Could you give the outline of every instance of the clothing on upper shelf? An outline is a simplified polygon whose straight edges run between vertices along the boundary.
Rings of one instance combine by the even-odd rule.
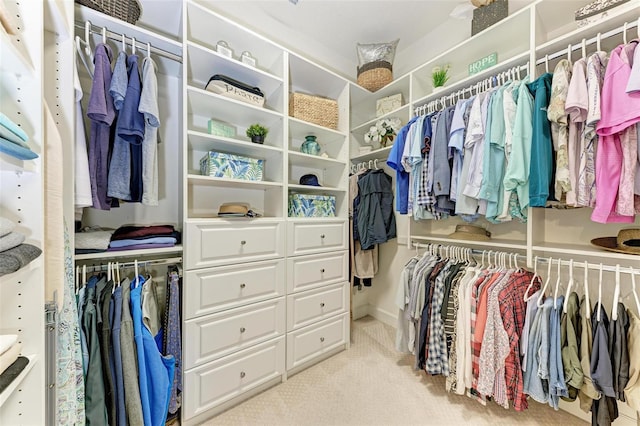
[[[158,225],[154,226],[122,226],[114,231],[110,230],[94,230],[88,229],[87,232],[76,232],[75,237],[76,253],[98,253],[108,251],[118,251],[146,249],[172,247],[181,242],[181,233],[174,230],[173,226],[169,225]]]

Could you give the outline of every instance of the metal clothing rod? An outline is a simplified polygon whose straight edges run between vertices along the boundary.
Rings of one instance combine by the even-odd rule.
[[[602,34],[599,34],[589,39],[583,39],[583,41],[577,44],[568,45],[567,49],[562,50],[548,55],[536,61],[536,65],[540,65],[551,60],[568,55],[570,45],[570,52],[580,50],[588,45],[596,43],[600,40],[612,37],[622,33],[626,30],[634,28],[638,28],[638,21],[628,23],[625,29],[625,24],[619,27]],[[636,38],[634,36],[630,39]]]
[[[128,45],[133,45],[133,38],[126,35],[114,32],[105,27],[101,27],[91,23],[90,26],[90,33],[101,36],[103,28],[106,30],[106,37],[114,41],[121,43],[124,36]],[[150,49],[151,53],[164,57],[177,62],[182,63],[182,56],[167,51],[156,47],[149,43],[151,47]],[[145,52],[147,51],[147,43],[141,41],[136,39],[135,41],[136,49]],[[76,21],[74,26],[78,29],[85,31],[85,24]]]
[[[624,267],[620,266],[620,267],[602,264],[597,264],[579,261],[573,261],[573,267],[577,269],[584,268],[585,264],[590,269],[599,271],[601,267],[604,272],[616,272],[617,268],[621,273],[632,274],[640,274],[640,268]],[[557,264],[559,261],[561,266],[571,266],[571,261],[553,257],[534,256],[534,263],[547,263],[551,262]],[[447,248],[457,247],[463,249],[469,249],[467,247],[452,245],[447,245],[435,243],[420,243],[414,242],[413,246],[417,248],[427,248],[437,246]],[[483,255],[501,253],[510,253],[510,252],[505,251],[470,249],[472,254],[475,255]],[[511,253],[516,256],[525,257],[517,253]]]
[[[475,88],[475,93],[478,94],[498,85],[505,83],[509,77],[516,79],[516,72],[519,79],[520,77],[520,71],[525,71],[528,76],[529,66],[529,61],[525,64],[512,67],[476,82],[465,87],[452,92],[447,95],[442,96],[416,108],[414,112],[416,116],[424,115],[429,112],[433,112],[446,107],[448,102],[452,107],[457,100],[465,98],[465,94],[473,95]]]
[[[152,265],[160,265],[182,263],[182,257],[173,257],[171,258],[141,260],[137,262],[138,268]],[[92,265],[86,264],[88,272],[96,272],[108,269],[108,264],[102,262],[98,265]],[[118,268],[122,269],[135,268],[135,262],[124,262],[122,263],[118,263]],[[116,263],[116,261],[107,261],[111,263]]]

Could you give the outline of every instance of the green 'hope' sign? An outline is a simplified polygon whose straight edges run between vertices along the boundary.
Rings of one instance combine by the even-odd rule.
[[[472,75],[484,70],[497,64],[497,53],[495,52],[485,57],[475,61],[469,65],[469,75]]]

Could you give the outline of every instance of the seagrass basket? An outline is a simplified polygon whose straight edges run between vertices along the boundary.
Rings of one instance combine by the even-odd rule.
[[[386,61],[374,61],[358,67],[357,74],[357,83],[362,87],[372,92],[375,92],[393,81],[392,64]]]
[[[140,17],[141,13],[141,4],[136,0],[74,0],[79,4],[83,5],[108,15],[132,24],[136,23]]]
[[[295,118],[332,129],[337,130],[338,124],[338,105],[336,100],[295,92],[290,94],[289,105],[289,115]]]

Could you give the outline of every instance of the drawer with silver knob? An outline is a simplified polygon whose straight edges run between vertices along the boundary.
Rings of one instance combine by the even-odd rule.
[[[256,302],[284,295],[285,289],[285,260],[273,260],[244,264],[225,266],[187,271],[185,284],[190,290],[183,292],[185,310],[184,314],[185,320]]]
[[[320,322],[316,324],[305,327],[287,334],[287,371],[310,361],[323,354],[346,344],[348,337],[349,317],[348,312]]]
[[[256,387],[274,380],[283,375],[285,368],[285,342],[284,337],[280,337],[192,369],[185,369],[183,391],[190,396],[183,399],[184,415],[186,419],[194,417],[222,404]]]
[[[302,255],[307,254],[348,249],[348,234],[347,221],[326,221],[298,221],[288,222],[288,230],[287,234],[288,244],[287,249],[290,256]]]
[[[230,310],[185,321],[184,345],[190,349],[185,352],[184,364],[186,368],[191,368],[224,356],[236,351],[279,336],[285,332],[285,299],[281,297],[277,299],[261,302],[244,307]]]
[[[288,296],[287,315],[287,329],[291,330],[299,328],[321,320],[347,311],[349,303],[348,282],[342,282],[317,289],[296,293]]]
[[[318,254],[291,258],[287,259],[287,289],[289,293],[297,292],[314,288],[337,282],[348,280],[348,251],[341,251],[324,254]]]
[[[251,261],[270,259],[284,256],[284,237],[285,229],[283,221],[265,220],[248,223],[222,220],[218,221],[190,221],[186,223],[186,235],[185,256],[187,269],[192,269]]]

